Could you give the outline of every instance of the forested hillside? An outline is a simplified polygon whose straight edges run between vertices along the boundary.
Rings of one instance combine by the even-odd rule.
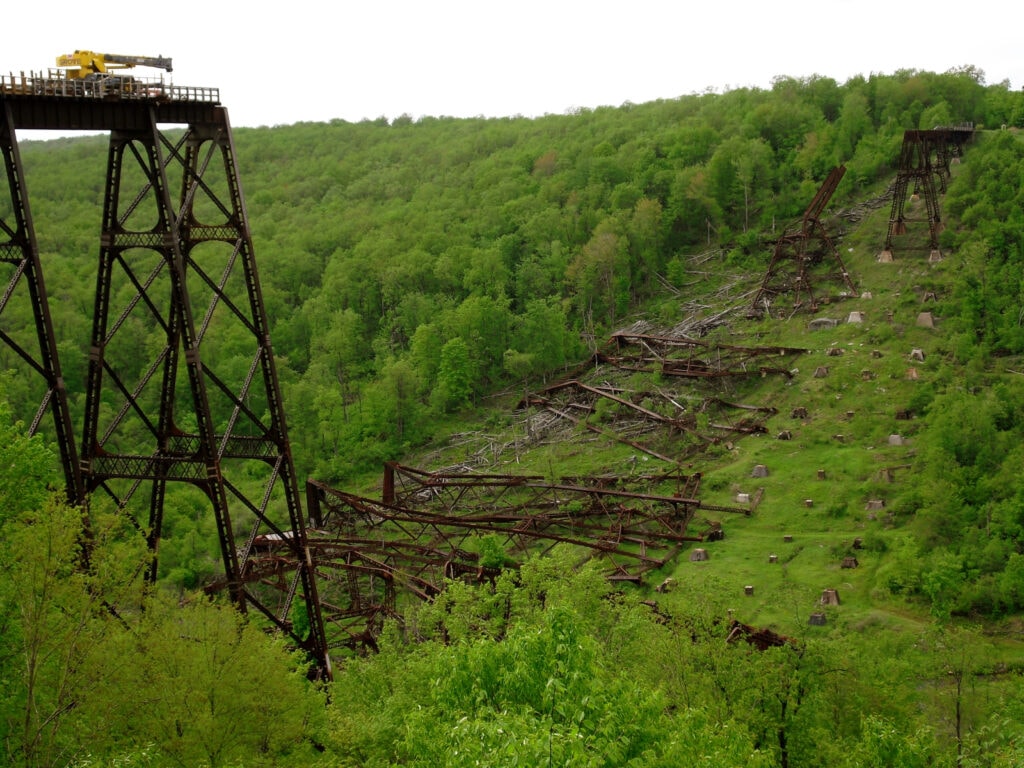
[[[833,203],[838,207],[881,192],[889,183],[904,130],[960,122],[996,127],[1024,122],[1020,96],[1005,84],[984,86],[981,73],[969,68],[943,75],[911,71],[838,83],[827,78],[778,78],[770,91],[748,89],[532,119],[419,119],[236,130],[236,140],[275,346],[291,388],[289,415],[301,467],[331,481],[345,481],[426,438],[436,414],[451,412],[520,377],[543,376],[581,358],[587,339],[599,340],[639,306],[658,311],[663,283],[685,283],[683,256],[713,246],[729,249],[729,262],[761,271],[766,238],[802,212],[829,169],[842,162],[849,169]],[[101,137],[24,147],[36,208],[42,246],[53,261],[51,281],[82,292],[69,314],[87,301],[91,282],[74,279],[91,268],[91,236],[98,224],[105,140]]]
[[[705,473],[705,489],[717,503],[733,503],[757,463],[771,468],[764,509],[738,525],[706,568],[666,570],[680,587],[655,599],[650,586],[614,588],[591,566],[575,571],[556,557],[529,559],[485,588],[457,584],[381,637],[380,654],[341,663],[329,696],[304,682],[301,659],[194,594],[217,570],[215,525],[188,498],[167,504],[159,590],[127,634],[101,607],[141,588],[132,575],[146,555],[119,521],[100,519],[96,572],[75,573],[81,517],[46,496],[53,458],[17,426],[4,433],[0,569],[3,749],[13,765],[518,765],[1011,766],[1024,760],[1021,618],[1024,603],[1024,213],[1024,94],[967,67],[941,74],[913,70],[849,80],[779,77],[770,90],[742,89],[530,119],[408,118],[235,130],[235,141],[299,475],[371,490],[384,460],[463,460],[452,434],[513,431],[517,401],[586,361],[617,329],[700,327],[719,342],[804,349],[783,375],[749,380],[717,394],[773,407],[772,432],[796,432],[788,444],[766,436],[720,445],[672,466]],[[107,139],[89,137],[21,145],[69,392],[83,392]],[[862,293],[825,310],[833,318],[864,309],[873,323],[844,323],[827,337],[808,332],[806,312],[745,313],[776,241],[839,164],[847,171],[830,204],[830,225]],[[879,265],[897,159],[905,130],[970,123],[978,130],[942,197],[942,262],[911,250]],[[601,473],[637,465],[637,451],[536,443],[495,458],[502,471]],[[807,631],[808,595],[820,590],[823,572],[851,599],[818,633]],[[728,615],[777,630],[768,648],[724,641]],[[677,404],[680,392],[639,372],[621,386]],[[765,575],[768,552],[794,530],[812,535]],[[19,378],[6,372],[0,382],[11,413],[25,419]],[[836,575],[855,535],[863,568]],[[866,499],[885,498],[881,520],[861,514]],[[925,350],[913,381],[906,376],[909,349]],[[934,329],[914,326],[922,308],[941,319]],[[902,482],[883,487],[878,472],[895,466]],[[757,599],[737,604],[741,586],[757,582]],[[594,417],[610,426],[618,414],[602,405]],[[231,338],[218,338],[215,355],[232,355]],[[811,409],[803,422],[788,419],[798,406]],[[162,601],[188,603],[184,615]],[[909,441],[885,444],[895,430]]]

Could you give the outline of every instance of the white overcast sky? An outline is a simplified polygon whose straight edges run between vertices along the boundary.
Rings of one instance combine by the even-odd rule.
[[[1014,2],[987,0],[959,3],[882,0],[702,0],[633,0],[615,3],[604,0],[475,0],[372,0],[232,2],[221,0],[172,0],[162,3],[83,4],[80,0],[50,0],[46,3],[10,2],[1,17],[0,73],[47,70],[59,55],[76,49],[174,58],[173,84],[218,87],[234,127],[399,116],[535,116],[582,107],[612,106],[744,86],[769,87],[773,76],[827,76],[842,83],[851,77],[911,68],[939,72],[969,64],[984,70],[988,84],[1009,80],[1014,90],[1024,87],[1024,61],[1020,41],[1024,11]],[[160,74],[139,68],[135,75]]]

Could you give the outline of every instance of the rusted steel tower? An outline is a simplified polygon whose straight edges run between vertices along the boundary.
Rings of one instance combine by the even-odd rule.
[[[928,226],[930,259],[936,261],[942,258],[938,238],[944,227],[940,210],[938,196],[946,191],[946,181],[951,174],[950,163],[962,155],[963,147],[973,134],[972,124],[955,127],[905,131],[899,157],[890,218],[884,247],[879,256],[879,261],[891,261],[893,257],[894,238],[908,234],[907,222],[925,221]],[[912,199],[923,197],[925,209],[923,218],[908,214],[906,206],[909,191]]]
[[[789,294],[796,309],[807,308],[814,311],[823,298],[815,293],[825,284],[840,286],[845,296],[855,295],[855,285],[820,217],[846,172],[845,166],[836,166],[822,184],[797,225],[791,227],[777,240],[773,256],[752,307],[754,312],[768,311],[780,295]]]
[[[0,79],[0,145],[6,170],[9,201],[0,200],[0,257],[8,283],[0,304],[0,335],[9,356],[23,361],[39,391],[39,405],[30,422],[32,432],[52,421],[70,502],[83,505],[111,503],[133,519],[153,553],[148,576],[155,579],[168,484],[181,483],[202,490],[216,523],[224,574],[211,589],[225,588],[240,610],[255,609],[311,654],[321,675],[331,672],[281,395],[228,117],[216,89],[177,87],[135,79],[114,79],[111,89],[55,76],[32,75]],[[59,357],[75,346],[56,338],[15,130],[21,129],[110,131],[90,339],[79,341],[86,350],[86,390],[80,415],[70,408]],[[252,578],[254,540],[279,539],[293,563],[284,588]],[[34,334],[18,318],[34,317]],[[160,127],[173,126],[174,138]]]

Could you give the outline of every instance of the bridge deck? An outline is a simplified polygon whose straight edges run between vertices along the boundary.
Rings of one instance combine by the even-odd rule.
[[[165,124],[221,123],[223,111],[218,88],[177,86],[158,80],[129,77],[115,77],[100,81],[69,79],[51,71],[51,74],[0,75],[0,105],[10,109],[15,127],[21,129],[44,130],[139,130],[151,125],[150,112],[156,113],[156,123]]]

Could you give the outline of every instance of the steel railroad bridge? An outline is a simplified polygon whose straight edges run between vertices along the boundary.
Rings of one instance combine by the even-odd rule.
[[[184,88],[134,78],[86,83],[51,74],[0,76],[0,145],[8,185],[0,198],[0,370],[17,370],[35,410],[15,415],[56,441],[69,502],[84,508],[112,507],[128,517],[145,537],[151,554],[146,577],[155,581],[169,485],[176,483],[198,488],[208,501],[215,519],[223,572],[206,591],[226,591],[239,610],[262,616],[312,658],[314,674],[330,678],[332,651],[373,647],[383,617],[401,618],[396,589],[412,600],[430,598],[448,578],[487,579],[495,574],[462,544],[482,530],[520,551],[531,541],[549,549],[558,542],[609,564],[611,579],[638,581],[645,572],[669,562],[687,542],[714,540],[722,534],[718,522],[693,519],[698,512],[750,511],[703,506],[695,497],[698,483],[691,477],[669,497],[605,487],[601,480],[555,485],[509,476],[458,477],[388,469],[383,500],[362,499],[309,480],[302,495],[296,474],[228,115],[216,88]],[[19,129],[110,132],[89,341],[62,339],[57,336],[17,138]],[[60,359],[71,354],[85,371],[85,392],[72,409]],[[397,494],[395,476],[406,478],[411,491]],[[217,354],[229,339],[232,355]],[[455,488],[459,494],[436,507]]]

